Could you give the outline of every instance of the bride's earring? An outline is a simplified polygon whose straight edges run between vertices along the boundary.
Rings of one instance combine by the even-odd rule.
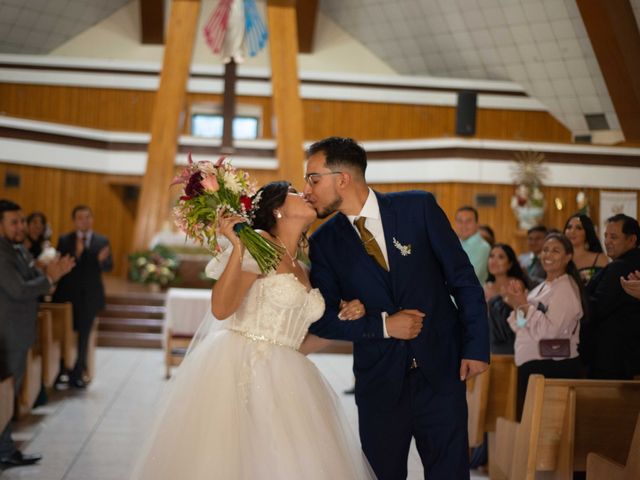
[[[282,217],[282,216],[281,212],[277,211],[276,210],[275,216],[277,219],[281,219]]]

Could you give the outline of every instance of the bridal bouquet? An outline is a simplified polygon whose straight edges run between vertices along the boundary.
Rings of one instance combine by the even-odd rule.
[[[250,254],[254,257],[263,274],[275,269],[282,255],[282,248],[263,237],[250,227],[254,208],[259,199],[254,197],[256,190],[255,184],[251,182],[247,173],[236,169],[221,156],[216,163],[208,161],[193,162],[189,153],[188,165],[181,174],[174,179],[171,185],[179,184],[183,186],[183,193],[173,210],[177,226],[189,237],[207,248],[216,257],[223,252],[219,244],[216,232],[218,217],[226,215],[239,215],[245,218],[246,222],[235,225],[234,229]]]

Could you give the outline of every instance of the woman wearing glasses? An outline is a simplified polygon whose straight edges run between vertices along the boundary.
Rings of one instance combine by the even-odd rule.
[[[148,451],[133,478],[146,479],[314,479],[323,480],[376,478],[350,429],[338,399],[315,365],[303,355],[325,345],[326,341],[307,334],[309,325],[322,316],[326,306],[319,290],[311,288],[306,267],[297,260],[297,253],[305,232],[316,217],[314,209],[285,182],[273,182],[261,188],[252,226],[267,238],[283,247],[285,254],[274,272],[263,275],[234,232],[232,226],[244,220],[238,217],[223,218],[218,229],[231,242],[223,256],[208,266],[208,273],[217,280],[212,293],[212,311],[217,319],[225,319],[224,327],[194,341],[171,386],[152,434]],[[355,300],[343,303],[340,316],[343,320],[355,320],[366,313],[361,303]]]

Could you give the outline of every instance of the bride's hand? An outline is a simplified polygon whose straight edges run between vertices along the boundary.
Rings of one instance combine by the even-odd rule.
[[[342,300],[340,303],[340,311],[337,317],[341,320],[356,320],[364,316],[366,311],[364,305],[357,299],[349,301]]]
[[[220,217],[218,223],[218,231],[227,238],[228,238],[234,248],[242,248],[242,243],[233,228],[237,224],[241,223],[246,222],[246,219],[238,215],[228,216]]]

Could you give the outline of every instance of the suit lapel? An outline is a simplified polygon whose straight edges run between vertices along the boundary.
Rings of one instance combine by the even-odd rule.
[[[392,287],[397,285],[396,278],[399,274],[399,269],[400,263],[398,260],[398,250],[393,246],[393,241],[397,233],[397,215],[389,199],[378,192],[375,193],[377,197],[379,206],[385,239],[386,248],[389,267],[388,284],[391,290],[395,291]]]

